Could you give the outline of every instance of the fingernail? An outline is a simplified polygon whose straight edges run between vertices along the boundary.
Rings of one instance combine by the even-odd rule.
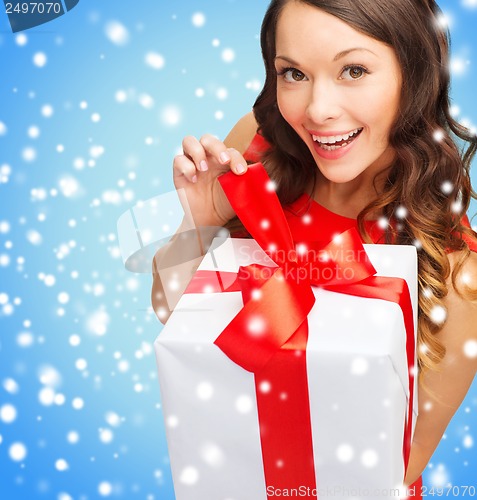
[[[228,153],[224,152],[223,152],[221,153],[220,154],[220,158],[223,163],[229,162],[230,161],[230,157]]]
[[[204,160],[203,159],[200,163],[200,167],[201,171],[207,171],[208,169],[208,165],[206,161]]]
[[[194,183],[198,182],[196,181],[198,180],[196,175],[195,174],[192,178],[192,182]]]
[[[242,174],[245,170],[245,168],[242,164],[238,164],[236,167],[236,170],[238,174]]]

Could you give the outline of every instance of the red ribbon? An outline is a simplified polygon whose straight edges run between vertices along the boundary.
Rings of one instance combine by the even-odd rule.
[[[359,234],[354,228],[344,232],[327,245],[312,244],[301,254],[297,253],[287,221],[267,173],[261,164],[250,166],[246,175],[237,176],[230,172],[220,177],[219,181],[236,213],[251,235],[278,266],[274,268],[255,264],[240,268],[238,273],[209,272],[199,271],[185,292],[203,292],[204,282],[211,291],[242,291],[244,306],[217,338],[215,344],[233,361],[254,374],[266,486],[275,489],[308,488],[309,498],[316,497],[316,489],[306,365],[306,348],[308,336],[307,316],[315,302],[312,285],[340,293],[395,302],[402,308],[407,335],[406,347],[409,372],[409,412],[406,420],[403,453],[405,468],[408,464],[411,440],[415,353],[414,328],[411,299],[406,281],[400,278],[378,277],[365,251]]]

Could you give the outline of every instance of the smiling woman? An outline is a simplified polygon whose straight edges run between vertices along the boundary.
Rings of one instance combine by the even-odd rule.
[[[265,87],[253,107],[260,133],[269,143],[262,159],[277,184],[277,192],[283,204],[293,203],[304,192],[335,214],[355,219],[365,242],[377,241],[369,233],[370,221],[399,219],[399,211],[405,210],[406,215],[400,224],[387,224],[380,239],[393,244],[419,244],[419,365],[421,369],[420,410],[407,477],[408,482],[415,481],[434,451],[450,419],[465,395],[477,368],[475,361],[465,356],[463,350],[466,342],[475,340],[477,332],[472,325],[477,312],[467,299],[476,299],[477,257],[470,249],[477,250],[475,234],[469,227],[465,215],[471,195],[469,169],[476,147],[476,137],[451,118],[449,106],[448,41],[438,21],[440,10],[434,1],[391,0],[384,4],[366,0],[322,0],[288,1],[273,1],[263,21],[262,47],[267,73]],[[467,152],[461,157],[455,142],[456,137],[470,144]],[[447,308],[447,320],[445,325],[436,320],[435,310]],[[462,282],[458,284],[458,271],[467,276],[467,295]],[[355,139],[350,142],[349,135],[357,131]],[[444,192],[442,185],[449,185],[451,189]]]
[[[477,234],[471,229],[466,214],[472,196],[469,168],[477,147],[477,138],[451,117],[449,102],[448,39],[439,22],[440,10],[434,0],[272,0],[262,24],[261,42],[266,71],[265,85],[250,114],[242,119],[223,142],[207,134],[199,140],[187,136],[183,142],[184,153],[174,160],[175,186],[184,189],[197,226],[224,225],[236,233],[244,228],[237,219],[218,182],[218,176],[230,168],[237,176],[246,173],[248,162],[262,161],[273,182],[280,202],[285,207],[295,242],[301,239],[329,241],[334,234],[356,226],[364,242],[416,246],[418,250],[419,311],[418,316],[419,411],[405,480],[408,485],[418,481],[451,419],[464,398],[477,370],[477,357],[468,355],[467,345],[477,342]],[[155,273],[153,303],[158,311],[165,293]],[[462,153],[456,143],[468,145]]]

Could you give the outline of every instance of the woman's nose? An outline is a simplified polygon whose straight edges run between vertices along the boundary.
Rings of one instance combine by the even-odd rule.
[[[307,116],[312,123],[319,124],[333,120],[339,117],[342,111],[339,89],[331,82],[321,81],[315,81],[312,87],[309,100],[306,111]]]

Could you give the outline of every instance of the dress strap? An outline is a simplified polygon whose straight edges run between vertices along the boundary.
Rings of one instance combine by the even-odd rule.
[[[268,150],[270,146],[268,142],[257,132],[251,142],[247,149],[243,154],[244,158],[250,163],[255,163],[260,162],[263,154]]]

